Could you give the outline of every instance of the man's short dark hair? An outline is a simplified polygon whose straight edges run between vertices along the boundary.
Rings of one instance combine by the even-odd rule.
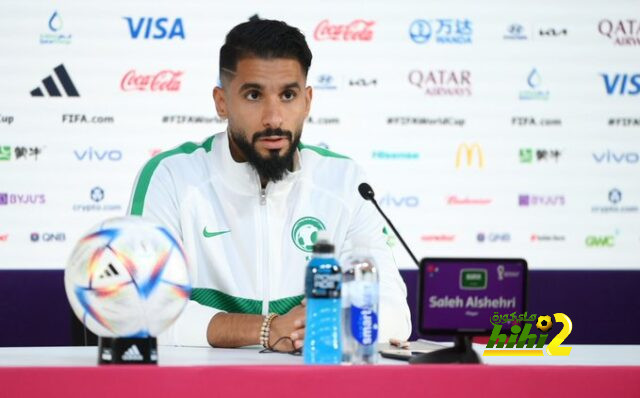
[[[299,63],[306,78],[311,63],[312,55],[304,36],[300,30],[281,21],[254,18],[236,26],[226,36],[225,44],[220,49],[219,73],[222,81],[229,71],[235,72],[239,61],[244,58],[255,57],[264,59],[283,58],[296,59]]]

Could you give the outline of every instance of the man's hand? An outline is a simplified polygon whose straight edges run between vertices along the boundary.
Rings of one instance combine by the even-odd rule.
[[[304,299],[301,304],[292,308],[287,314],[276,317],[271,324],[271,329],[269,339],[269,345],[274,349],[280,351],[291,351],[302,347],[304,339],[306,318],[306,299]],[[276,344],[275,344],[280,338],[285,336],[291,338],[293,345],[288,339],[284,339]]]

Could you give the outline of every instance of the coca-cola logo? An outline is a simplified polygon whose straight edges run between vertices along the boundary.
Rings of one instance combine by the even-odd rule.
[[[369,21],[361,19],[355,20],[348,24],[332,24],[326,19],[319,23],[314,32],[314,38],[319,41],[327,40],[338,41],[371,41],[373,37],[373,32],[372,28],[376,21]]]
[[[180,79],[184,71],[163,70],[155,74],[143,75],[145,74],[139,74],[134,70],[132,69],[123,76],[120,86],[122,91],[170,91],[175,92],[180,90]]]

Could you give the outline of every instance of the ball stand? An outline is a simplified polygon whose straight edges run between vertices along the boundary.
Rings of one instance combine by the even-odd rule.
[[[141,338],[125,338],[121,337],[115,338],[99,337],[98,342],[98,365],[117,364],[157,364],[157,341],[155,337]]]

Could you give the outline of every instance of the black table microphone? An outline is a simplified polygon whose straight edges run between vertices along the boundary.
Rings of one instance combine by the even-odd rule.
[[[381,209],[374,198],[375,194],[371,186],[367,183],[363,182],[358,186],[358,190],[361,195],[364,199],[372,202],[378,211],[383,217],[391,228],[395,234],[399,239],[403,246],[417,266],[419,267],[419,263],[417,259],[407,245],[402,237],[393,224]]]

